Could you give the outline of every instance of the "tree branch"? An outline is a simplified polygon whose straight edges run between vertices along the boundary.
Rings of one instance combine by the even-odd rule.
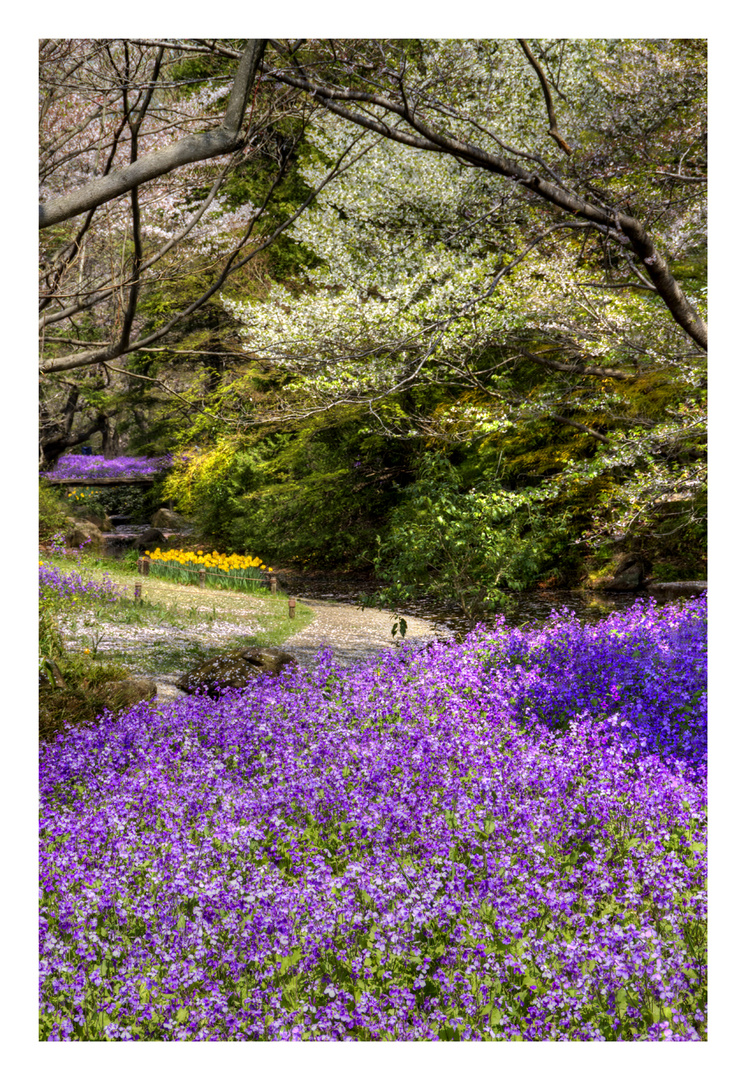
[[[206,198],[198,208],[181,231],[170,239],[164,246],[142,264],[141,275],[148,270],[186,237],[200,220],[213,201],[230,167],[230,161],[218,176]],[[126,282],[115,281],[110,277],[103,281],[87,299],[53,313],[44,315],[40,321],[40,330],[65,320],[102,302]]]
[[[39,205],[40,228],[45,228],[83,213],[115,198],[150,180],[190,163],[201,161],[233,152],[240,143],[242,123],[249,97],[266,45],[266,39],[255,39],[249,41],[240,61],[222,124],[216,129],[198,134],[189,135],[167,147],[149,153],[127,167],[95,180],[70,193]]]
[[[555,183],[551,183],[530,172],[514,161],[488,152],[455,136],[436,131],[415,116],[405,117],[403,108],[377,94],[339,89],[313,81],[304,74],[300,77],[271,69],[272,78],[307,91],[328,109],[353,123],[375,131],[387,138],[422,149],[450,154],[468,164],[505,177],[521,185],[545,201],[568,213],[605,227],[619,241],[629,243],[638,258],[644,263],[654,286],[679,326],[706,352],[707,346],[707,325],[689,301],[639,220],[603,207],[596,206]],[[335,105],[337,99],[362,101],[404,117],[420,138],[389,126],[378,119]]]
[[[320,191],[335,177],[347,169],[371,148],[367,147],[343,166],[343,162],[361,136],[356,136],[351,144],[344,150],[331,170],[309,195],[301,206],[245,257],[237,262],[238,256],[248,242],[256,222],[264,211],[271,197],[284,175],[284,169],[280,170],[264,202],[252,219],[243,237],[228,259],[217,279],[200,297],[158,329],[146,336],[124,346],[121,341],[86,351],[44,361],[40,365],[40,374],[50,374],[108,362],[124,355],[149,348],[152,343],[161,339],[179,322],[201,307],[219,290],[230,275],[245,265],[265,249],[302,214]]]
[[[586,365],[580,360],[579,364],[571,364],[559,362],[545,356],[520,349],[515,349],[516,355],[558,371],[570,373],[577,375],[590,375],[595,377],[615,379],[622,381],[634,381],[638,378],[637,374],[624,372],[613,369],[609,369]]]
[[[542,69],[533,54],[525,39],[517,39],[529,61],[539,77],[545,100],[550,127],[548,133],[569,157],[573,151],[559,133],[553,106],[553,102],[549,85]]]

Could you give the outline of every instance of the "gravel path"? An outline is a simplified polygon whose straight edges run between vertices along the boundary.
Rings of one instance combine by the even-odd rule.
[[[98,654],[104,659],[109,652],[117,652],[133,644],[131,669],[133,674],[154,679],[158,689],[157,700],[168,701],[184,696],[174,685],[184,670],[167,674],[148,670],[146,645],[166,644],[186,649],[197,644],[234,647],[232,640],[237,635],[252,635],[260,630],[255,613],[243,608],[235,612],[235,622],[230,619],[194,624],[187,627],[118,625],[107,623],[96,628],[82,625],[74,635],[63,619],[61,628],[67,643],[78,647],[92,643],[85,635],[95,636]],[[392,613],[371,609],[362,610],[353,605],[302,598],[297,599],[313,611],[314,620],[301,631],[285,640],[282,648],[293,654],[301,667],[313,669],[319,649],[329,646],[338,664],[351,666],[385,649],[393,648]],[[406,641],[424,641],[443,635],[443,630],[427,620],[407,617]]]
[[[305,629],[285,640],[281,647],[293,655],[301,667],[313,669],[320,649],[330,647],[337,663],[347,668],[383,650],[395,647],[392,632],[393,613],[370,609],[362,610],[351,605],[296,597],[314,612],[314,620]],[[407,618],[406,640],[419,642],[442,636],[442,631],[436,630],[432,622],[415,618]],[[158,700],[172,700],[185,695],[174,685],[180,673],[170,676],[157,675]]]
[[[302,631],[286,640],[282,647],[294,655],[301,666],[310,668],[319,649],[326,646],[330,647],[337,662],[345,666],[350,666],[384,649],[393,647],[392,627],[393,613],[370,609],[362,610],[351,605],[317,600],[299,599],[313,610],[315,615],[314,621]],[[442,635],[442,630],[437,632],[432,622],[412,617],[407,619],[406,641],[424,641]]]

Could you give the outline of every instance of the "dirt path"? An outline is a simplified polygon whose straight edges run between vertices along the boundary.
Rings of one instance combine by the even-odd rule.
[[[362,610],[351,605],[317,600],[302,600],[314,612],[315,618],[310,625],[284,642],[283,647],[293,654],[303,667],[312,667],[315,656],[319,649],[326,646],[330,647],[337,662],[345,666],[350,666],[384,649],[393,647],[392,627],[393,613],[370,609]],[[441,635],[430,621],[414,618],[407,618],[406,640],[423,641]]]
[[[75,649],[94,648],[97,656],[121,662],[135,675],[153,678],[158,686],[158,700],[170,700],[183,695],[174,685],[181,675],[213,653],[250,644],[278,644],[294,655],[302,667],[312,668],[320,648],[329,647],[338,663],[350,667],[381,650],[394,648],[393,613],[370,609],[362,610],[353,605],[298,597],[297,611],[299,630],[286,636],[291,628],[286,598],[211,590],[116,572],[111,574],[116,584],[125,586],[131,598],[134,584],[140,585],[145,603],[138,612],[113,609],[109,618],[103,613],[60,620],[66,642]],[[428,620],[408,617],[406,640],[423,641],[443,634]]]
[[[308,627],[282,641],[282,648],[291,653],[301,667],[313,669],[320,649],[330,647],[336,661],[346,667],[360,662],[380,651],[395,647],[392,632],[393,615],[389,612],[358,609],[352,605],[297,598],[313,612],[314,617]],[[425,641],[440,635],[431,622],[410,617],[407,621],[406,640]],[[152,674],[158,685],[158,700],[171,700],[184,695],[174,686],[181,672],[172,674]],[[198,636],[203,642],[207,637],[212,644],[215,639],[214,630],[206,628],[188,632],[190,637]],[[234,634],[246,633],[246,623],[233,626]],[[230,624],[221,624],[220,631],[230,630]],[[226,648],[232,647],[230,641],[225,640]],[[185,663],[184,670],[191,666]]]

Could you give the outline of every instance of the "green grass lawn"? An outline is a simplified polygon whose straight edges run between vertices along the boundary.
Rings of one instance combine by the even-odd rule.
[[[115,603],[82,603],[68,599],[44,600],[44,606],[51,604],[67,630],[71,651],[96,659],[102,642],[109,637],[106,659],[133,669],[165,674],[183,670],[228,649],[255,646],[281,645],[313,620],[313,610],[298,601],[294,619],[288,618],[288,596],[282,593],[273,596],[265,590],[249,593],[178,584],[149,576],[142,576],[118,562],[87,556],[78,560],[43,553],[39,560],[65,574],[78,570],[83,578],[100,581],[106,573],[114,585],[125,590],[125,595]],[[208,635],[217,624],[221,627],[221,641],[217,644],[199,636],[204,627]],[[137,636],[137,628],[163,633]],[[134,600],[135,585],[141,586],[141,600]],[[224,624],[232,624],[236,631],[226,634]],[[119,644],[111,648],[111,639]]]

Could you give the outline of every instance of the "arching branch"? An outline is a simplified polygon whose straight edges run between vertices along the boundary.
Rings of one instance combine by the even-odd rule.
[[[191,134],[169,146],[145,155],[126,167],[99,178],[69,193],[39,205],[40,228],[45,228],[97,207],[157,177],[188,164],[233,152],[239,145],[241,138],[241,128],[251,89],[260,66],[267,39],[250,40],[241,58],[222,124],[216,129],[198,134]]]

